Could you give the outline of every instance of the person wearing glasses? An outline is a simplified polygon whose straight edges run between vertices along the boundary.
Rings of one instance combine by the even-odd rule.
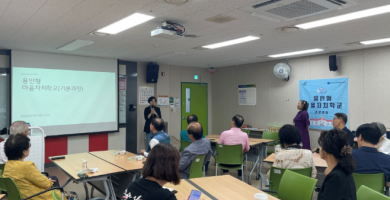
[[[348,118],[346,114],[342,113],[336,113],[334,114],[333,123],[332,122],[334,130],[335,129],[339,129],[347,133],[348,134],[349,142],[350,146],[353,147],[354,145],[354,136],[352,132],[346,127],[346,125]],[[311,151],[318,153],[319,153],[319,148],[316,148]]]

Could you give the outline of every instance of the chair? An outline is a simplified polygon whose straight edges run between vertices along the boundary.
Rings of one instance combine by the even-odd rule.
[[[287,169],[284,173],[281,179],[278,192],[269,190],[263,190],[263,191],[271,193],[276,193],[278,194],[278,198],[282,200],[312,200],[312,195],[316,184],[318,180],[310,178]]]
[[[64,193],[63,189],[59,187],[50,188],[48,189],[33,195],[23,199],[19,189],[15,182],[11,179],[13,178],[6,178],[0,177],[0,182],[4,182],[7,189],[7,197],[5,197],[9,200],[26,200],[37,196],[47,192],[49,191],[56,190],[56,189],[60,190],[62,194]],[[56,197],[54,196],[52,197],[56,200],[59,200],[55,198],[58,198],[60,199],[62,198],[59,198],[57,194],[56,193]],[[53,192],[52,193],[53,195]]]
[[[242,144],[234,145],[227,145],[217,144],[216,147],[216,177],[218,174],[218,168],[224,169],[227,170],[243,170],[244,163],[243,158]],[[244,174],[242,177],[242,181],[244,181]]]
[[[5,186],[4,182],[0,182],[0,195],[3,191],[6,192],[7,191]],[[0,177],[2,177],[4,171],[5,165],[6,164],[0,164]]]
[[[195,178],[199,178],[204,176],[203,168],[204,160],[206,155],[199,155],[195,157],[191,164],[190,169],[189,179]]]
[[[390,197],[388,197],[382,194],[375,191],[364,185],[361,185],[357,192],[357,200],[390,200]]]
[[[269,185],[266,185],[266,187],[269,187],[269,190],[278,192],[279,190],[279,188],[280,182],[286,169],[277,167],[271,166],[270,173],[269,181]],[[303,175],[307,177],[311,177],[312,167],[307,167],[309,168],[291,169],[287,169],[289,170],[299,174]],[[271,195],[278,197],[277,196],[279,195],[271,193]]]
[[[279,136],[278,137],[278,132],[274,132],[264,131],[262,134],[262,139],[266,139],[275,140],[275,142],[268,144],[268,147],[273,147],[278,144],[280,143]],[[275,148],[267,148],[267,154],[269,155],[275,152]]]
[[[180,152],[181,152],[193,142],[189,142],[184,140],[180,140]]]
[[[241,129],[241,131],[247,133],[247,134],[249,138],[250,130],[249,129]]]
[[[370,174],[362,174],[354,173],[352,174],[355,182],[356,190],[357,191],[360,187],[360,186],[364,185],[369,188],[373,190],[382,194],[386,193],[385,192],[384,190],[385,186],[385,177],[384,173]]]

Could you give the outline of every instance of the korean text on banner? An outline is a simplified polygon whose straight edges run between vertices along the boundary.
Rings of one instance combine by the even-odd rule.
[[[310,122],[310,129],[321,129],[328,130],[333,128],[333,119],[335,113],[343,113],[348,115],[348,78],[335,78],[333,79],[302,80],[300,80],[299,85],[299,96],[300,100],[304,100],[308,102],[308,111]],[[346,125],[348,128],[348,123]]]

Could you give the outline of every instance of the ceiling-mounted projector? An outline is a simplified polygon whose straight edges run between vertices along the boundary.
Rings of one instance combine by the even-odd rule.
[[[154,37],[167,39],[174,40],[180,38],[182,38],[185,34],[185,28],[181,25],[179,24],[166,21],[165,20],[162,24],[162,26],[152,31],[151,32],[151,36]]]
[[[180,38],[184,37],[183,36],[177,35],[176,31],[168,30],[160,28],[158,28],[156,29],[152,31],[151,30],[151,35],[152,37],[163,38],[173,40]]]

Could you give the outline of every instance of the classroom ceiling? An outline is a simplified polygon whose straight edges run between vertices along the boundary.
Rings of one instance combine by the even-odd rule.
[[[153,61],[170,65],[200,67],[218,67],[260,62],[273,59],[264,56],[274,54],[316,48],[324,48],[326,53],[374,47],[376,45],[364,46],[360,45],[350,46],[344,44],[353,42],[390,37],[390,13],[342,23],[306,30],[301,30],[290,32],[283,32],[279,28],[329,17],[380,6],[390,4],[390,0],[353,0],[357,5],[348,8],[291,21],[275,22],[252,16],[244,8],[267,0],[191,0],[180,6],[170,4],[163,0],[0,0],[0,48],[55,53],[62,53],[58,48],[76,39],[94,41],[95,43],[66,54],[111,58],[135,61]],[[136,12],[151,15],[157,18],[115,35],[107,36],[90,35],[90,33]],[[195,34],[198,38],[183,38],[172,40],[151,37],[150,32],[160,26],[163,20],[169,20],[181,24],[186,28],[187,34]],[[198,50],[193,48],[241,37],[248,35],[262,36],[260,40],[242,44],[210,50]],[[225,15],[238,19],[222,24],[216,23],[204,20],[220,14]],[[174,56],[174,52],[186,53]]]

